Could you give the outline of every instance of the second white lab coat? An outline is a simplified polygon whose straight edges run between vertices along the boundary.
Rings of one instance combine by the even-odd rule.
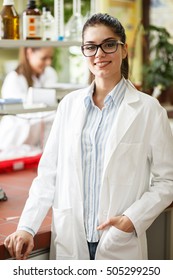
[[[3,150],[3,152],[8,151],[10,148],[17,147],[24,145],[39,146],[44,147],[45,144],[50,131],[50,128],[54,119],[54,112],[40,112],[42,113],[26,114],[18,116],[6,116],[1,119],[0,124],[0,150]],[[1,93],[3,98],[18,98],[22,99],[24,103],[27,101],[28,91],[28,85],[26,79],[23,75],[19,75],[16,71],[10,71],[7,75],[3,83]],[[38,88],[42,88],[50,87],[55,84],[58,80],[58,76],[54,68],[47,66],[42,74],[38,78],[33,75],[33,87]],[[14,152],[13,158],[15,158],[15,150]],[[6,141],[3,140],[6,139]]]
[[[21,74],[19,74],[15,71],[10,71],[6,76],[3,82],[1,93],[2,98],[19,98],[23,100],[23,103],[27,101],[28,90],[28,86],[26,78]],[[39,77],[33,76],[33,87],[38,88],[46,88],[50,87],[50,88],[58,81],[58,77],[57,73],[54,68],[50,67],[52,66],[47,66],[44,71]]]
[[[110,217],[124,214],[128,216],[134,225],[135,231],[131,233],[124,232],[112,226],[102,232],[96,253],[96,259],[147,259],[146,230],[156,218],[173,200],[173,139],[166,113],[155,99],[136,90],[127,80],[125,97],[120,107],[107,140],[102,181],[98,216],[100,225]],[[87,88],[73,92],[65,97],[60,103],[56,117],[43,155],[39,165],[38,176],[34,181],[31,188],[29,197],[19,223],[18,229],[28,227],[36,233],[48,210],[52,205],[53,213],[51,247],[50,259],[89,259],[83,216],[83,194],[81,160],[81,134],[86,114],[84,103],[85,96],[93,89],[93,85]],[[152,171],[152,180],[150,175]]]

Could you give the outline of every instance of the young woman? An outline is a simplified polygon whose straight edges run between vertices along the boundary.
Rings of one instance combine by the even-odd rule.
[[[34,48],[28,47],[26,48],[21,48],[19,56],[19,64],[15,70],[8,73],[5,79],[3,84],[1,93],[3,98],[22,98],[23,101],[26,101],[29,86],[30,87],[37,87],[41,88],[48,87],[57,82],[58,78],[57,73],[51,66],[53,55],[53,47],[40,47]]]
[[[113,259],[147,259],[146,231],[157,217],[173,201],[173,139],[165,110],[160,106],[156,99],[136,90],[128,79],[127,47],[125,32],[120,22],[115,18],[106,14],[95,14],[88,19],[83,28],[83,38],[82,51],[95,78],[88,88],[76,91],[66,96],[61,102],[43,155],[39,165],[38,174],[31,187],[30,194],[19,222],[17,231],[6,238],[5,245],[12,256],[18,259],[26,259],[33,247],[33,237],[38,230],[49,208],[52,207],[53,215],[50,259]],[[23,255],[21,253],[24,243],[26,249]]]

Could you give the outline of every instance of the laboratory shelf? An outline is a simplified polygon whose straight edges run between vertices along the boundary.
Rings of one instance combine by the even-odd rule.
[[[30,113],[44,112],[55,111],[57,110],[57,105],[53,106],[47,106],[43,104],[33,104],[30,106],[26,105],[20,108],[21,107],[17,108],[14,107],[14,110],[13,108],[7,109],[0,109],[0,117],[7,115],[14,115]]]
[[[31,46],[32,47],[51,47],[49,46],[56,47],[65,47],[76,46],[80,46],[81,44],[81,42],[79,41],[68,41],[64,40],[60,41],[52,41],[34,40],[20,40],[2,39],[4,40],[0,40],[0,48],[12,48],[27,47]]]

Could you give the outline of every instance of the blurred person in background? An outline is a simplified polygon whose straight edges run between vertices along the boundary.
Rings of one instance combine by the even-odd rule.
[[[58,82],[58,75],[54,68],[51,66],[54,53],[54,49],[51,47],[21,47],[19,54],[19,63],[16,69],[8,73],[3,83],[1,92],[2,98],[22,99],[23,103],[26,103],[28,101],[29,93],[28,89],[32,87],[35,88],[48,88]],[[22,149],[22,145],[40,146],[44,146],[48,136],[55,114],[54,112],[41,112],[39,113],[25,114],[21,114],[17,116],[6,116],[1,119],[0,124],[0,150],[6,155],[11,148],[14,152],[14,156],[16,153],[16,147]]]
[[[22,47],[19,53],[19,63],[16,69],[8,73],[3,83],[1,92],[2,98],[21,98],[24,103],[27,99],[27,95],[29,87],[43,88],[47,87],[51,87],[51,85],[57,83],[58,79],[57,73],[51,65],[54,51],[52,47],[36,47],[32,48],[27,46],[26,48]]]

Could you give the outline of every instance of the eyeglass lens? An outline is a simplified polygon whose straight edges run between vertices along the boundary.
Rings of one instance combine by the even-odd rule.
[[[82,51],[85,56],[94,56],[96,54],[99,47],[101,48],[103,52],[108,53],[112,53],[117,51],[118,46],[119,42],[114,40],[110,41],[108,41],[103,43],[99,45],[91,44],[87,44],[82,46]]]

